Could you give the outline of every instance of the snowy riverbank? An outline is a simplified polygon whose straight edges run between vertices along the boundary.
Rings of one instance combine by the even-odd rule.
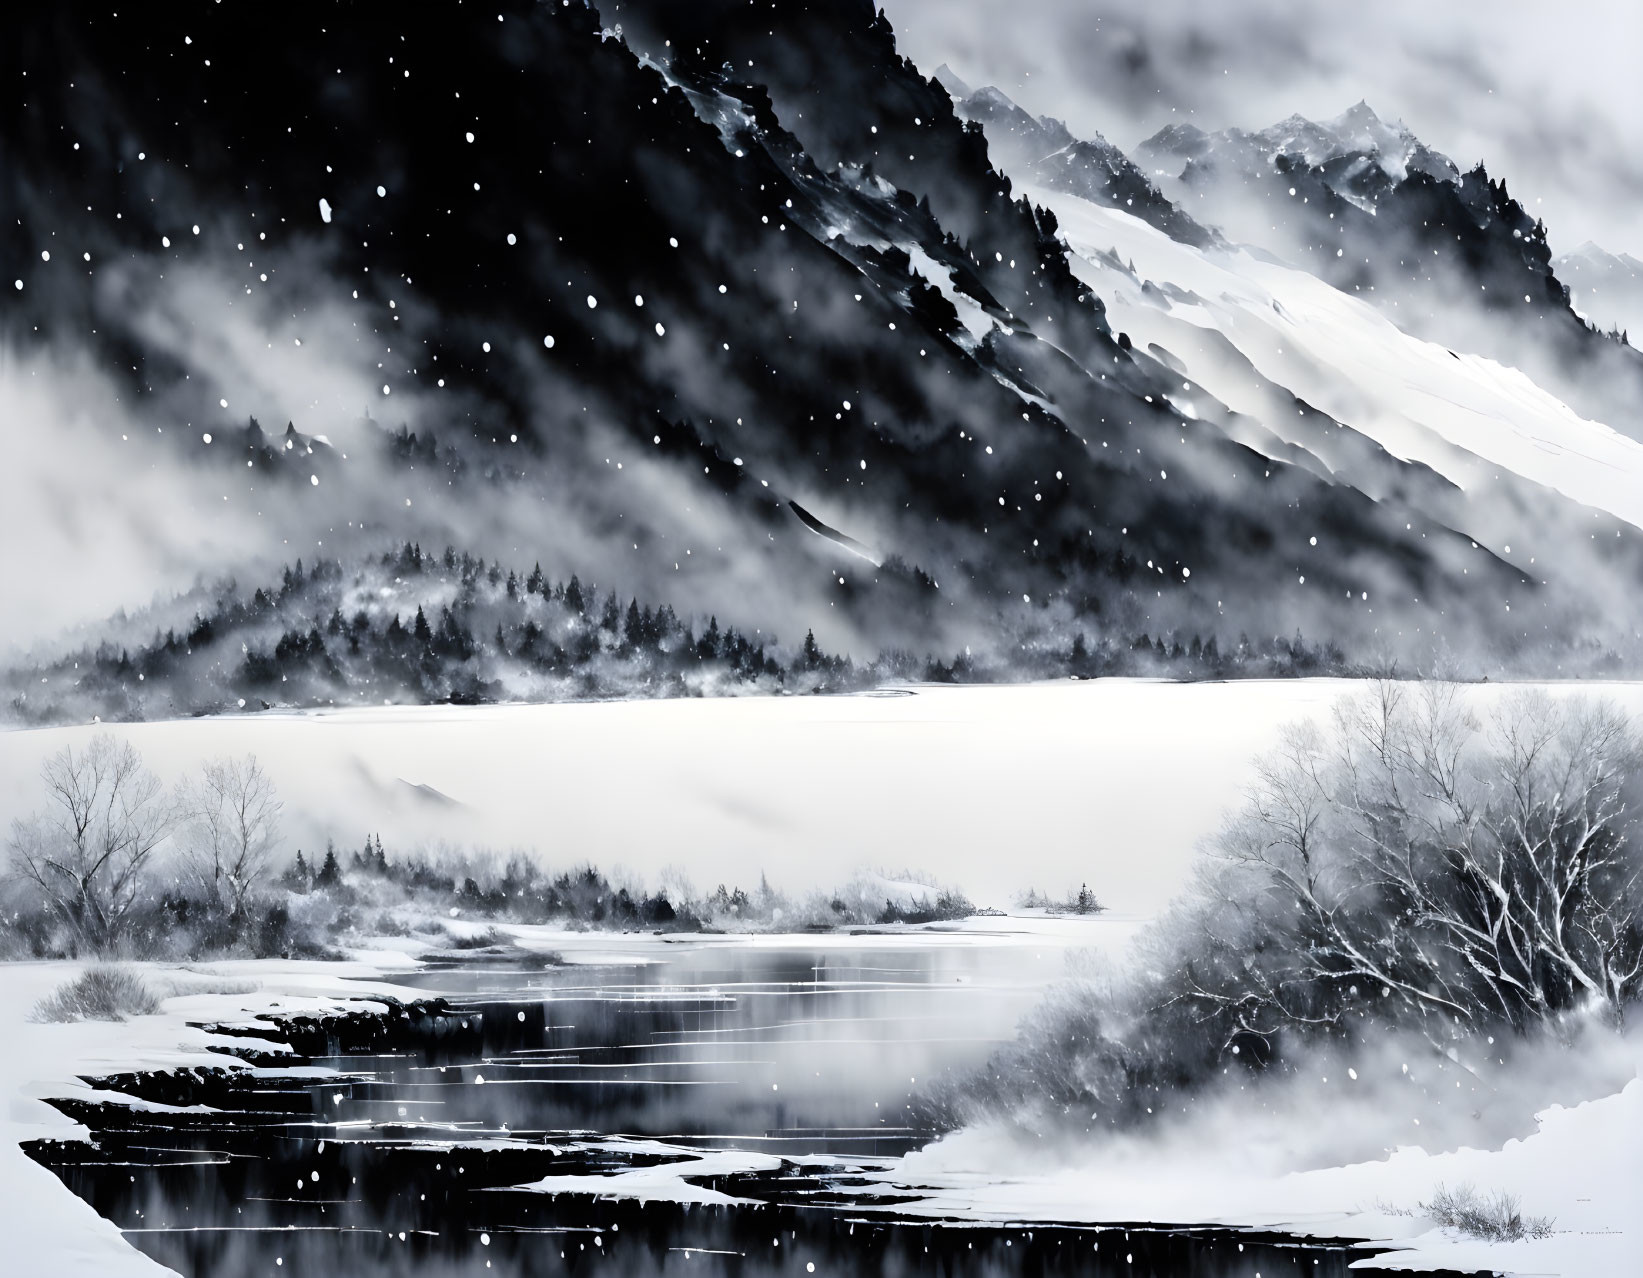
[[[222,753],[255,750],[314,839],[380,827],[391,840],[534,847],[549,866],[608,860],[650,880],[683,866],[697,883],[756,883],[761,870],[786,889],[829,886],[856,865],[924,868],[966,890],[979,905],[1002,904],[1025,886],[1056,892],[1084,880],[1117,912],[1095,919],[985,918],[873,936],[875,948],[950,943],[1117,950],[1182,885],[1196,847],[1237,801],[1257,754],[1296,718],[1321,718],[1364,685],[1338,681],[1177,685],[1120,680],[1022,687],[918,688],[857,697],[460,708],[417,707],[115,726],[166,779]],[[1215,1222],[1397,1243],[1377,1264],[1600,1276],[1643,1271],[1643,1239],[1634,1220],[1643,1204],[1643,1049],[1634,1035],[1576,1082],[1546,1077],[1516,1090],[1512,1125],[1421,1127],[1378,1094],[1302,1088],[1171,1122],[1144,1137],[1043,1140],[995,1129],[963,1131],[901,1161],[885,1178],[914,1195],[895,1209],[1000,1220]],[[81,1078],[130,1069],[236,1064],[210,1050],[225,1045],[189,1023],[232,1022],[271,1012],[328,1009],[372,993],[393,993],[422,941],[386,938],[338,963],[232,962],[144,970],[166,998],[158,1014],[119,1024],[31,1024],[29,1010],[79,969],[76,964],[0,964],[0,1182],[0,1220],[26,1273],[148,1275],[159,1271],[18,1147],[24,1140],[73,1138],[80,1130],[43,1100],[86,1094]],[[1415,1212],[1438,1183],[1517,1193],[1526,1212],[1556,1218],[1550,1239],[1487,1245],[1435,1231]],[[503,926],[519,943],[576,964],[656,962],[672,942],[647,934],[575,933]],[[0,733],[0,803],[25,812],[36,800],[39,761],[92,727]],[[683,944],[849,950],[869,941],[837,936],[694,937]],[[1553,693],[1603,695],[1643,712],[1643,684],[1561,684]],[[1466,691],[1482,711],[1517,689],[1484,685]],[[453,933],[488,925],[451,918]]]
[[[1398,1148],[1385,1155],[1341,1166],[1319,1166],[1308,1156],[1323,1132],[1365,1121],[1349,1100],[1340,1112],[1299,1106],[1277,1115],[1253,1104],[1139,1135],[1080,1145],[1001,1128],[964,1131],[908,1156],[884,1179],[915,1197],[896,1202],[897,1213],[988,1221],[1134,1222],[1158,1219],[1165,1210],[1172,1220],[1385,1243],[1396,1247],[1364,1265],[1405,1270],[1439,1269],[1594,1278],[1643,1273],[1643,1081],[1643,1042],[1630,1041],[1635,1076],[1617,1094],[1539,1111],[1524,1136],[1484,1150],[1422,1136],[1386,1106],[1373,1117]],[[1491,1243],[1437,1228],[1418,1209],[1441,1185],[1517,1195],[1525,1213],[1548,1216],[1555,1221],[1550,1237]]]
[[[876,1177],[897,1188],[894,1213],[995,1222],[1191,1222],[1390,1243],[1397,1248],[1372,1263],[1400,1269],[1489,1269],[1511,1273],[1601,1277],[1638,1271],[1643,1243],[1635,1218],[1642,1195],[1643,1041],[1614,1042],[1599,1077],[1629,1072],[1631,1081],[1615,1094],[1541,1110],[1517,1138],[1483,1150],[1458,1146],[1452,1130],[1407,1128],[1365,1075],[1361,1094],[1343,1088],[1335,1105],[1287,1080],[1242,1103],[1217,1102],[1145,1135],[1061,1139],[999,1128],[964,1131],[899,1160]],[[0,1220],[23,1272],[125,1278],[164,1272],[18,1148],[24,1140],[76,1138],[82,1131],[43,1100],[90,1095],[81,1078],[135,1068],[244,1067],[211,1049],[233,1045],[190,1024],[242,1022],[266,1013],[333,1011],[379,993],[408,998],[427,992],[393,982],[417,963],[388,943],[340,963],[249,961],[138,970],[165,999],[158,1013],[121,1023],[35,1024],[27,1018],[36,1002],[80,970],[69,963],[0,964],[0,1022],[10,1049],[0,1057],[0,1174],[11,1191],[0,1197]],[[521,945],[555,950],[577,965],[655,963],[677,944],[842,950],[867,940],[851,936],[664,938],[519,929]],[[1416,1210],[1439,1183],[1519,1194],[1526,1211],[1556,1217],[1551,1238],[1485,1244],[1434,1228]],[[870,938],[874,948],[950,944],[1117,949],[1134,933],[1131,924],[1020,919],[980,921],[935,933],[906,932]],[[600,1195],[668,1200],[701,1198],[683,1178],[702,1169],[695,1156],[674,1168],[588,1182]],[[1395,1151],[1338,1166],[1322,1163],[1326,1150],[1399,1142]],[[1544,1095],[1565,1097],[1588,1080],[1546,1087]]]
[[[93,1091],[80,1080],[134,1068],[241,1067],[215,1049],[233,1048],[237,1041],[192,1027],[191,1022],[234,1023],[268,1012],[332,1010],[374,992],[395,992],[379,978],[392,964],[387,954],[380,963],[333,963],[258,961],[215,963],[188,969],[141,965],[137,968],[157,993],[169,993],[158,1014],[135,1017],[125,1022],[35,1023],[29,1017],[37,1002],[85,969],[84,963],[0,963],[0,1031],[6,1047],[0,1054],[0,1229],[7,1241],[6,1266],[8,1273],[74,1278],[149,1278],[168,1272],[128,1244],[118,1230],[19,1148],[24,1141],[80,1139],[85,1130],[45,1103],[47,1098],[88,1098]]]
[[[267,1014],[320,1013],[360,1008],[376,994],[407,1000],[426,996],[429,991],[395,983],[395,977],[421,968],[401,938],[384,938],[338,962],[251,960],[175,965],[130,964],[154,992],[165,996],[157,1013],[121,1022],[37,1023],[30,1019],[35,1005],[87,967],[77,962],[0,962],[0,1176],[0,1232],[8,1241],[8,1272],[69,1278],[146,1278],[166,1272],[126,1242],[117,1229],[21,1151],[24,1141],[81,1139],[86,1130],[46,1103],[49,1098],[116,1100],[108,1091],[95,1092],[81,1080],[132,1070],[249,1067],[223,1051],[244,1046],[244,1040],[206,1033],[197,1024],[237,1025]],[[867,937],[842,934],[680,937],[503,926],[522,949],[550,952],[569,965],[626,968],[663,961],[682,946],[766,950],[801,947],[806,952],[903,949],[933,944],[969,947],[1024,946],[1044,953],[1044,981],[1059,975],[1064,950],[1120,948],[1134,932],[1134,923],[1030,917],[968,920],[931,930],[889,929]],[[134,1099],[122,1102],[148,1109],[163,1107]]]

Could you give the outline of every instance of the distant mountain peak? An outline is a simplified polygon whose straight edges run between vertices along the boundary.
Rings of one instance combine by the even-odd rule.
[[[958,76],[947,63],[943,62],[934,72],[933,78],[955,98],[962,100],[970,97],[973,92],[969,85]]]
[[[1369,125],[1381,125],[1381,119],[1365,99],[1361,99],[1330,123],[1338,126],[1351,123],[1361,123]],[[1395,122],[1400,128],[1402,122]]]
[[[1570,288],[1572,304],[1583,318],[1607,331],[1619,330],[1630,334],[1643,333],[1643,262],[1626,253],[1614,253],[1589,240],[1571,252],[1554,259],[1552,266],[1558,278]]]
[[[1001,90],[994,86],[988,85],[965,95],[967,99],[995,104],[1001,107],[1012,109],[1023,109]]]
[[[1047,116],[1034,116],[994,86],[985,86],[954,103],[958,116],[984,126],[990,150],[1016,178],[1037,183],[1128,212],[1183,242],[1204,246],[1213,242],[1215,237],[1159,191],[1156,185],[1123,151],[1096,132],[1084,138],[1076,137],[1061,120]]]
[[[1590,240],[1586,240],[1575,249],[1555,259],[1555,265],[1566,263],[1594,263],[1609,267],[1621,267],[1634,271],[1643,271],[1643,262],[1625,252],[1615,253]]]
[[[988,85],[974,91],[955,105],[959,115],[989,127],[989,138],[1005,131],[1023,145],[1038,151],[1036,158],[1062,151],[1077,141],[1061,120],[1047,116],[1034,116],[995,86]],[[1108,150],[1110,145],[1098,134],[1088,141],[1091,145]],[[1009,150],[1009,139],[1000,136],[997,141]]]
[[[1211,134],[1189,124],[1171,124],[1142,143],[1138,152],[1151,157],[1173,156],[1190,161],[1227,154],[1237,162],[1273,165],[1280,156],[1298,157],[1313,169],[1353,157],[1369,160],[1395,183],[1418,171],[1451,183],[1458,178],[1458,169],[1447,157],[1427,146],[1400,120],[1386,121],[1362,98],[1335,117],[1321,121],[1296,113],[1254,133],[1235,127]]]
[[[1362,156],[1373,160],[1394,181],[1402,181],[1415,169],[1453,180],[1455,168],[1446,158],[1431,150],[1400,120],[1385,121],[1362,99],[1334,118],[1319,122],[1295,114],[1255,136],[1289,153],[1299,153],[1312,168],[1349,156]]]

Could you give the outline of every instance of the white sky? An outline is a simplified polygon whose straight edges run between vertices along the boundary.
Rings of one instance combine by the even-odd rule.
[[[1263,127],[1293,113],[1328,118],[1363,98],[1385,118],[1402,118],[1417,134],[1465,168],[1480,160],[1548,224],[1553,251],[1565,253],[1590,238],[1611,251],[1643,256],[1643,4],[1636,0],[1381,0],[1364,5],[1304,0],[880,0],[897,31],[899,47],[929,73],[944,61],[973,86],[993,83],[1035,113],[1059,116],[1081,136],[1098,131],[1126,149],[1171,121],[1186,119],[1206,129]]]

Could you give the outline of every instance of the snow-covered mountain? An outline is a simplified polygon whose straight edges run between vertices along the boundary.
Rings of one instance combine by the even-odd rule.
[[[43,531],[153,539],[116,602],[135,604],[208,575],[262,576],[301,552],[344,557],[414,540],[613,589],[790,645],[809,629],[828,653],[973,652],[1000,675],[1035,669],[1030,654],[1265,634],[1338,642],[1353,659],[1586,666],[1636,631],[1625,584],[1643,573],[1643,539],[1627,488],[1637,446],[1524,370],[1424,336],[1314,257],[1283,266],[1210,240],[1204,187],[1187,184],[1189,219],[1125,191],[1155,189],[1101,140],[1080,144],[1000,97],[953,97],[899,54],[888,22],[861,0],[752,13],[729,0],[628,2],[619,13],[511,2],[482,20],[406,10],[395,23],[267,27],[238,7],[81,17],[62,7],[33,13],[0,55],[21,93],[0,107],[0,248],[17,273],[2,307],[1,423]],[[1400,251],[1383,235],[1425,208],[1440,240],[1462,219],[1465,280],[1508,280],[1547,312],[1566,306],[1533,221],[1497,185],[1412,171],[1369,213],[1329,185],[1339,179],[1298,156],[1273,162],[1305,233],[1380,259]],[[94,580],[98,569],[67,543],[41,559]],[[248,431],[249,416],[291,428]]]
[[[1210,134],[1190,124],[1170,125],[1139,145],[1137,155],[1145,162],[1157,165],[1159,174],[1191,186],[1193,165],[1231,165],[1247,170],[1273,169],[1281,157],[1300,160],[1309,168],[1328,170],[1332,190],[1368,204],[1376,191],[1407,179],[1413,173],[1424,173],[1436,180],[1457,184],[1461,175],[1451,160],[1427,146],[1400,121],[1384,122],[1365,101],[1360,101],[1338,116],[1320,123],[1296,114],[1255,133],[1233,128]]]
[[[1613,254],[1588,241],[1572,252],[1554,259],[1553,267],[1570,289],[1571,303],[1581,315],[1600,328],[1643,336],[1643,263],[1628,254]]]
[[[1339,116],[1320,123],[1295,115],[1257,132],[1233,128],[1210,134],[1188,123],[1169,126],[1137,146],[1136,158],[1163,191],[1237,242],[1256,245],[1354,292],[1374,292],[1382,302],[1419,306],[1429,277],[1441,276],[1445,288],[1487,293],[1492,282],[1502,301],[1527,290],[1531,305],[1556,310],[1567,301],[1550,271],[1544,231],[1481,166],[1463,175],[1450,160],[1422,144],[1403,124],[1384,122],[1362,101]]]
[[[1074,138],[1062,121],[1047,116],[1033,117],[996,88],[991,87],[955,95],[955,110],[964,119],[983,126],[992,158],[1018,180],[1029,181],[1129,212],[1186,244],[1209,245],[1216,238],[1161,192],[1156,184],[1119,148],[1098,135],[1085,139]],[[950,92],[965,86],[944,66],[936,76]]]
[[[1234,242],[1256,246],[1380,307],[1406,332],[1521,369],[1586,415],[1612,421],[1621,429],[1637,433],[1635,406],[1643,396],[1643,355],[1589,325],[1571,305],[1569,287],[1551,257],[1545,226],[1480,164],[1464,173],[1399,122],[1386,123],[1363,101],[1321,124],[1296,115],[1256,132],[1232,129],[1210,134],[1190,125],[1172,125],[1140,144],[1135,157],[1166,196]]]

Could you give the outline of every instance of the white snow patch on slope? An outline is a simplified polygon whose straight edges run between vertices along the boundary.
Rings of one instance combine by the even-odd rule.
[[[1395,457],[1424,464],[1466,488],[1477,482],[1477,468],[1464,453],[1643,527],[1643,445],[1598,422],[1584,419],[1521,372],[1476,355],[1460,354],[1406,334],[1373,307],[1301,271],[1244,250],[1200,250],[1175,241],[1133,216],[1060,192],[1028,186],[1026,197],[1052,209],[1072,250],[1074,272],[1108,302],[1110,321],[1142,346],[1155,341],[1185,360],[1192,379],[1231,408],[1254,415],[1287,442],[1305,443],[1290,421],[1271,419],[1246,379],[1195,361],[1180,341],[1181,323],[1224,334],[1260,374],[1380,444]],[[1175,302],[1153,290],[1146,293],[1097,258],[1108,251],[1133,264],[1141,281],[1174,285],[1193,294],[1191,301]]]
[[[995,322],[983,307],[955,284],[950,270],[932,259],[919,244],[909,243],[900,246],[908,253],[913,269],[941,292],[957,311],[960,321],[975,345],[979,345],[993,329]]]

